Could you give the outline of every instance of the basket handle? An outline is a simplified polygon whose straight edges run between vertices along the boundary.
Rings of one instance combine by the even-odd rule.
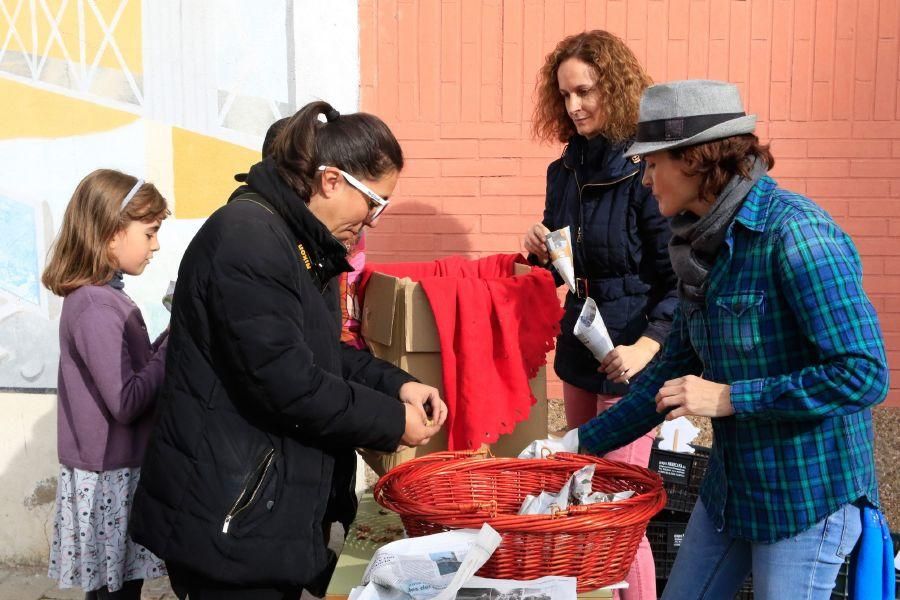
[[[477,513],[486,510],[491,518],[496,518],[498,513],[498,505],[496,500],[489,500],[491,501],[480,503],[463,503],[459,505],[459,511],[463,513]]]

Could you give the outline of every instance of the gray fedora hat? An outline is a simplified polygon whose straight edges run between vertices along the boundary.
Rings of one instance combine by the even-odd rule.
[[[746,115],[737,86],[725,82],[706,80],[684,80],[650,86],[644,91],[640,104],[639,119],[635,141],[626,151],[626,155],[641,155],[754,132],[757,115]]]

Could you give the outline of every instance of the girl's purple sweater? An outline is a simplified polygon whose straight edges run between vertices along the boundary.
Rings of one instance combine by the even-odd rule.
[[[132,300],[122,291],[107,285],[87,285],[76,290],[65,297],[60,320],[60,355],[58,381],[58,457],[63,465],[84,470],[99,471],[140,466],[150,433],[157,396],[163,380],[167,338],[166,331],[151,345],[142,315]]]

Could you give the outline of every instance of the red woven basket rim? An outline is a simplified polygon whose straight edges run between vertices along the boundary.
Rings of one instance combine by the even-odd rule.
[[[659,474],[637,466],[580,454],[558,453],[547,459],[497,458],[474,452],[440,452],[421,457],[397,466],[380,479],[374,488],[374,497],[378,503],[406,518],[411,518],[451,527],[475,526],[479,523],[486,522],[499,531],[559,533],[582,533],[610,528],[634,526],[646,522],[666,505],[666,496]],[[635,481],[636,487],[648,488],[628,499],[607,503],[578,506],[549,515],[521,515],[497,512],[497,506],[490,503],[466,503],[441,506],[419,502],[401,491],[426,478],[446,476],[463,471],[480,472],[550,470],[573,472],[588,464],[596,465],[595,476],[614,476]]]

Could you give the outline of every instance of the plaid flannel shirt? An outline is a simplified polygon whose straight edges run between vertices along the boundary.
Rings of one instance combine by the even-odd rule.
[[[660,358],[641,374],[624,400],[580,428],[580,442],[583,449],[600,455],[633,440],[664,420],[655,409],[655,395],[665,381],[690,374],[731,386],[732,416],[712,419],[714,442],[700,496],[716,528],[733,536],[764,543],[789,537],[811,527],[844,504],[864,497],[877,506],[878,492],[874,462],[871,407],[884,399],[888,388],[887,362],[876,314],[863,289],[861,264],[854,244],[825,211],[805,197],[778,188],[772,179],[764,176],[748,194],[728,232],[720,255],[711,268],[704,305],[681,302]]]

